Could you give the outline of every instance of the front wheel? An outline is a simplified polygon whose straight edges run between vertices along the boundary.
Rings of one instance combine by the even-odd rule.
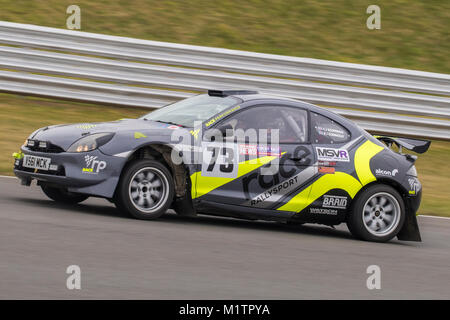
[[[42,184],[41,188],[45,195],[56,202],[70,204],[76,204],[81,202],[87,199],[89,196],[70,192],[65,189],[61,188],[51,187],[43,185]]]
[[[396,236],[403,225],[405,217],[405,207],[401,196],[395,189],[387,185],[380,184],[371,186],[362,192],[354,201],[351,212],[348,217],[347,221],[347,225],[352,234],[356,237],[363,240],[379,242],[385,242],[390,240]]]
[[[174,184],[172,176],[169,170],[159,162],[154,160],[138,160],[133,162],[125,168],[116,191],[114,202],[119,210],[127,212],[135,218],[149,220],[158,218],[165,213],[172,203],[174,192]]]

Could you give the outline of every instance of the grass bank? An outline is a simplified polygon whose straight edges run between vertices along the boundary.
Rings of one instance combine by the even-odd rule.
[[[43,1],[23,0],[0,0],[0,20],[41,25],[66,29],[66,8],[74,3],[81,7],[81,30],[85,31],[155,40],[210,46],[313,58],[415,69],[445,73],[450,73],[450,0],[382,0],[374,2],[367,0],[261,0],[231,1],[189,0],[183,1],[169,0],[77,0],[47,0]],[[381,7],[381,30],[368,30],[366,9],[372,3]]]

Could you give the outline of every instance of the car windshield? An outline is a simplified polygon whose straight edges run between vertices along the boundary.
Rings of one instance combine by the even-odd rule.
[[[231,97],[222,97],[210,96],[206,94],[201,94],[166,106],[141,117],[141,119],[156,121],[180,125],[188,127],[194,127],[194,123],[197,121],[203,122],[211,118],[215,115],[228,108],[235,105],[240,102],[238,99]]]

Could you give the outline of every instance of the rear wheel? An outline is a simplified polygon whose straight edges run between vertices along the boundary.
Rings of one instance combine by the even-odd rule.
[[[380,184],[371,186],[362,192],[355,200],[352,206],[352,210],[348,217],[347,222],[348,227],[352,234],[357,238],[369,241],[384,242],[389,241],[397,235],[403,225],[405,217],[405,207],[401,196],[395,189],[387,185]]]
[[[174,183],[170,171],[163,165],[157,161],[153,160],[136,160],[126,167],[116,191],[114,202],[119,209],[128,213],[136,218],[149,220],[158,218],[165,213],[172,203],[174,191]]]
[[[42,185],[41,188],[43,192],[44,192],[46,196],[55,201],[61,203],[74,204],[79,203],[87,199],[89,196],[70,192],[65,189],[61,188],[51,187]]]

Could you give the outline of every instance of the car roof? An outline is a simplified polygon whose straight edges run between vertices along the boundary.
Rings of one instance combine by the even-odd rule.
[[[267,102],[279,101],[280,103],[284,102],[288,102],[292,106],[301,108],[320,114],[329,118],[347,127],[357,131],[361,131],[361,129],[352,121],[334,112],[323,107],[321,107],[299,100],[285,97],[272,94],[262,94],[257,91],[253,90],[246,90],[240,89],[238,90],[209,90],[207,94],[222,97],[234,97],[241,100],[243,104],[244,103],[254,101],[256,102],[259,101],[262,103]]]
[[[286,102],[290,102],[295,104],[300,107],[314,111],[320,112],[325,109],[303,101],[272,94],[262,94],[257,91],[253,90],[246,90],[240,89],[236,90],[232,89],[228,89],[224,90],[208,90],[208,95],[212,96],[223,97],[234,97],[241,100],[245,102],[257,100],[276,100]]]

